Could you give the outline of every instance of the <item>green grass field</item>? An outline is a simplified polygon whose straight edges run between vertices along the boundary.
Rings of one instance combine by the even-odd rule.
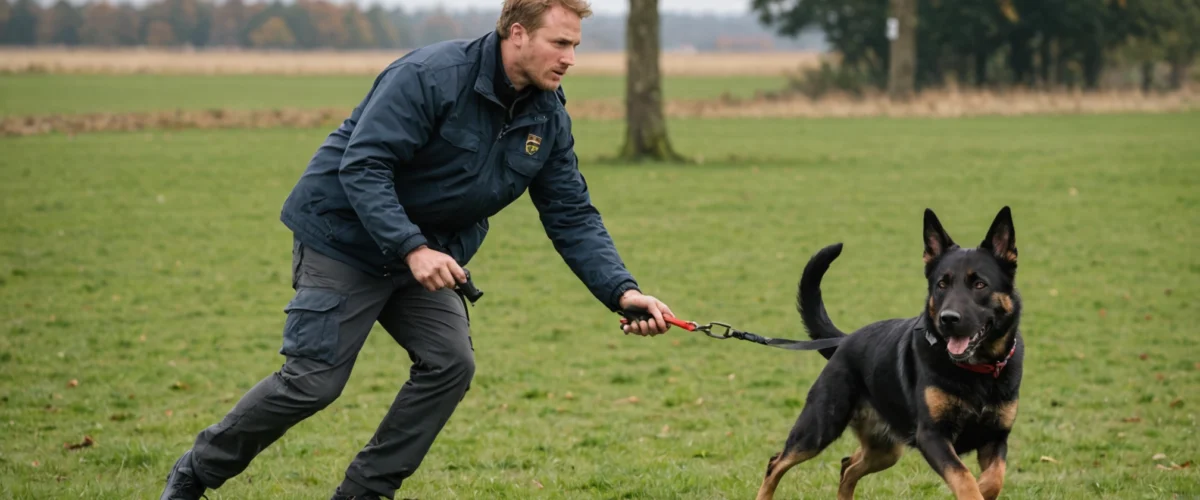
[[[1005,499],[1168,499],[1200,496],[1197,410],[1200,406],[1200,302],[1200,176],[1200,114],[923,120],[772,120],[672,121],[670,131],[679,150],[708,159],[698,166],[604,166],[588,160],[617,149],[623,123],[577,121],[576,136],[591,192],[630,268],[645,287],[687,320],[722,320],[765,335],[794,338],[804,335],[793,306],[796,281],[810,254],[833,242],[847,245],[823,285],[830,315],[846,331],[888,317],[916,315],[923,304],[921,212],[931,206],[960,244],[976,243],[1001,205],[1012,205],[1021,260],[1018,281],[1025,304],[1026,378],[1010,450]],[[277,220],[279,205],[326,130],[232,131],[27,136],[0,141],[0,426],[0,496],[7,498],[155,498],[169,467],[202,428],[217,421],[251,385],[275,369],[289,288],[290,236]],[[824,361],[814,353],[795,353],[673,330],[665,337],[621,336],[616,317],[597,304],[554,253],[526,199],[492,220],[493,233],[470,268],[487,296],[471,311],[478,368],[473,387],[422,466],[396,498],[750,498],[758,487],[768,456],[778,451]],[[211,498],[327,498],[406,378],[410,360],[380,329],[369,338],[345,393],[330,408],[298,425]],[[859,483],[860,498],[950,498],[948,490],[914,450],[895,467]],[[849,433],[818,457],[786,475],[778,498],[832,498],[840,462],[857,444]],[[360,83],[347,79],[330,97],[352,100]],[[76,451],[63,448],[87,436],[96,444]]]
[[[374,80],[374,76],[299,76],[241,75],[219,76],[131,75],[10,75],[0,75],[0,116],[106,112],[135,112],[180,109],[246,109],[352,107],[359,103]],[[715,98],[727,91],[736,96],[749,97],[757,90],[779,90],[784,84],[784,77],[707,76],[703,77],[664,77],[664,96],[669,99],[700,99]],[[617,76],[587,76],[567,76],[564,86],[568,99],[620,99],[624,94],[624,78]]]

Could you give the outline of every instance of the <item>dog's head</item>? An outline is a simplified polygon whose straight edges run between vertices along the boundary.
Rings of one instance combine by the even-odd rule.
[[[1009,339],[1015,329],[1020,309],[1020,300],[1015,289],[1017,258],[1014,229],[1010,209],[1006,206],[998,213],[985,237],[977,248],[960,248],[948,235],[931,209],[925,211],[923,232],[925,269],[929,290],[927,305],[931,330],[942,340],[951,361],[972,363],[996,361],[1004,358],[1007,353]]]

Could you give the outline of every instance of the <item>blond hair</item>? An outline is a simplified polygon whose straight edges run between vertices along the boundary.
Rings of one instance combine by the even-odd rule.
[[[507,39],[510,34],[510,27],[514,24],[521,24],[527,31],[532,33],[541,27],[543,15],[548,9],[555,5],[559,5],[583,18],[589,17],[592,13],[589,3],[585,0],[505,0],[495,29],[502,39]]]

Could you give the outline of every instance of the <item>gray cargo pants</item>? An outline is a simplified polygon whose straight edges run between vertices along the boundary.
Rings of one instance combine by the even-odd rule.
[[[329,405],[342,393],[359,351],[376,320],[407,351],[413,362],[409,377],[367,445],[355,457],[346,471],[344,486],[357,487],[391,498],[402,482],[415,471],[466,392],[474,373],[474,358],[465,306],[458,294],[450,289],[428,292],[410,275],[376,278],[296,243],[293,252],[293,287],[297,292],[287,306],[281,352],[287,358],[282,367],[253,386],[221,421],[199,433],[192,450],[194,470],[207,488],[216,488],[245,469],[254,457],[297,423]]]

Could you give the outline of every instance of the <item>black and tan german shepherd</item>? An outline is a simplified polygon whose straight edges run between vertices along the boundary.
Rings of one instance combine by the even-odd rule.
[[[819,351],[829,361],[808,393],[806,403],[781,452],[770,459],[757,499],[771,499],[783,475],[792,467],[818,455],[850,426],[861,444],[851,457],[842,458],[839,500],[852,499],[857,482],[865,475],[887,469],[898,461],[906,447],[917,448],[958,499],[993,499],[999,496],[1005,476],[1007,441],[1016,417],[1022,369],[1023,343],[1018,328],[1022,304],[1014,284],[1017,264],[1017,252],[1010,208],[1006,206],[999,212],[978,248],[960,248],[947,234],[932,210],[924,211],[924,259],[929,294],[920,316],[874,322],[848,336],[835,327],[825,311],[819,285],[824,274],[843,249],[840,243],[821,249],[806,265],[798,287],[798,309],[809,336],[814,339],[845,337],[839,345]],[[977,481],[959,456],[975,450],[982,473]]]

